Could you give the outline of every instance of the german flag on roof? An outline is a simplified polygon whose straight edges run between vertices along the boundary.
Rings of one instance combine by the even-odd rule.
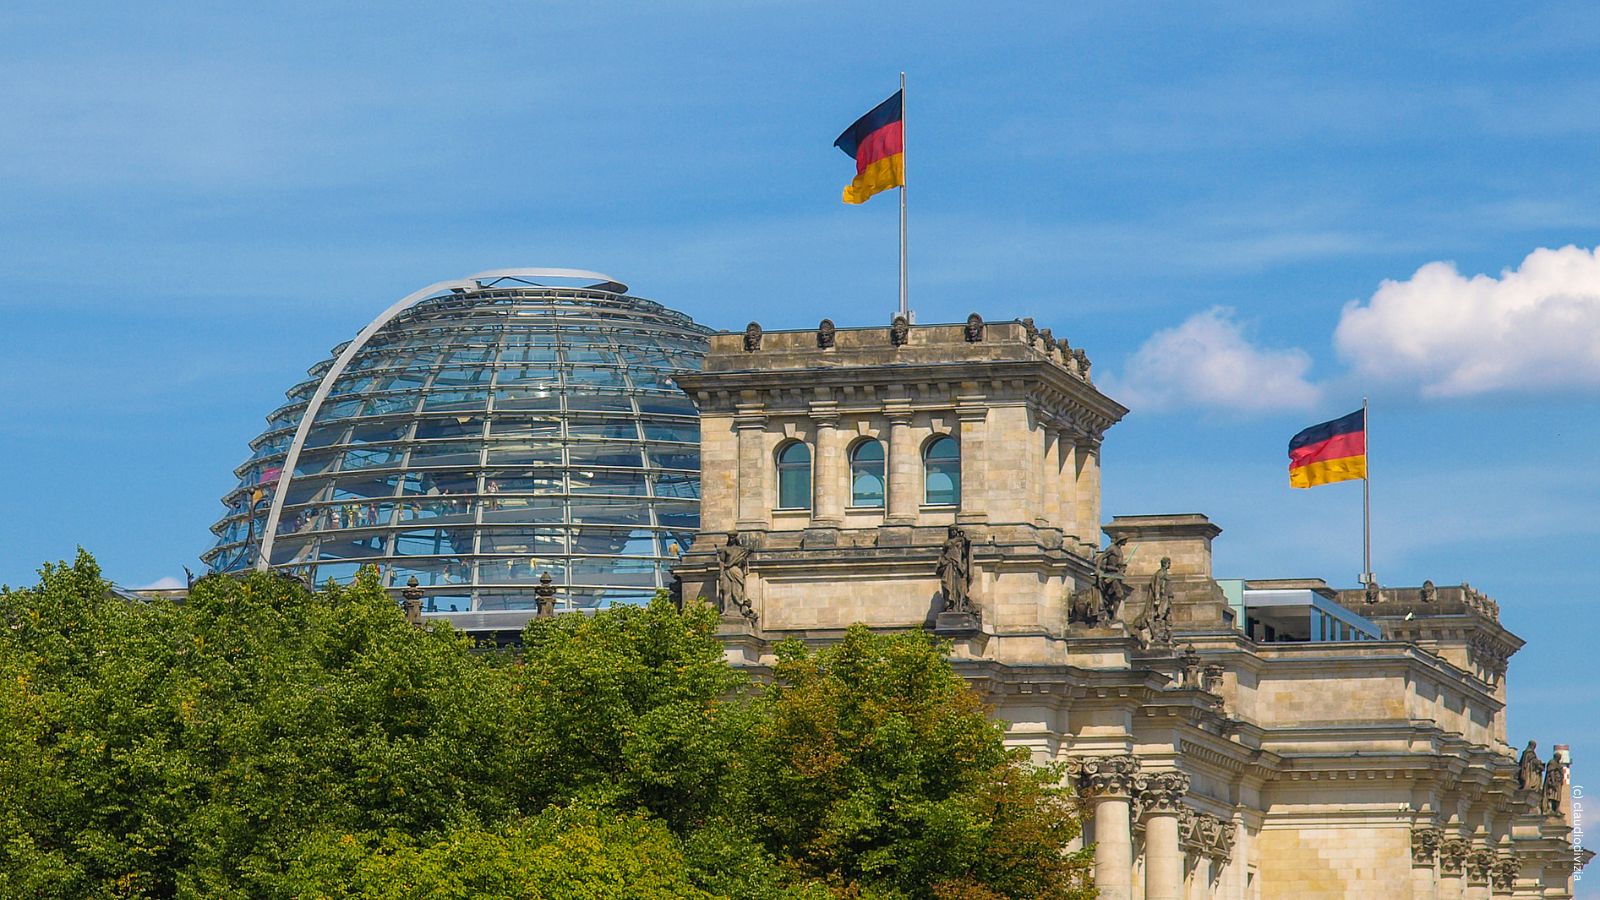
[[[843,202],[854,204],[862,203],[879,192],[904,185],[903,92],[897,92],[859,119],[839,136],[833,144],[856,161],[856,177],[843,191]]]
[[[1345,416],[1304,429],[1292,438],[1288,447],[1290,484],[1296,488],[1305,488],[1342,481],[1364,479],[1367,473],[1364,409]]]

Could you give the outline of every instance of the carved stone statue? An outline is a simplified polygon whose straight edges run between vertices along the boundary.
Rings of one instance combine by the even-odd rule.
[[[757,618],[746,592],[746,581],[752,548],[748,545],[744,536],[736,532],[731,532],[725,545],[718,549],[718,611],[726,615],[736,610],[753,624]]]
[[[981,342],[984,336],[984,323],[980,315],[975,312],[968,316],[964,329],[964,338],[966,342],[972,343]]]
[[[1420,602],[1425,603],[1432,603],[1437,601],[1437,590],[1431,579],[1423,582],[1420,589],[1419,598]]]
[[[1519,788],[1523,790],[1537,790],[1541,788],[1544,771],[1544,765],[1536,753],[1536,742],[1530,740],[1519,758],[1519,769],[1518,774]]]
[[[1364,599],[1365,603],[1370,604],[1376,604],[1380,602],[1382,598],[1381,592],[1378,584],[1375,579],[1367,581],[1365,586]]]
[[[1545,764],[1542,789],[1542,811],[1545,816],[1561,816],[1561,794],[1566,781],[1565,767],[1557,753]]]
[[[538,584],[534,589],[536,600],[536,618],[549,618],[555,615],[555,590],[550,573],[546,571],[541,574]]]
[[[1056,349],[1054,336],[1051,328],[1044,328],[1039,331],[1039,336],[1043,343],[1043,349],[1046,354],[1052,353]]]
[[[909,338],[909,324],[906,317],[897,315],[892,322],[889,333],[892,345],[897,347],[904,346]]]
[[[761,328],[757,322],[752,321],[747,325],[744,335],[744,350],[747,352],[754,352],[760,350],[763,333]]]
[[[972,613],[970,590],[972,576],[971,553],[971,541],[959,526],[951,525],[936,565],[946,612]]]
[[[822,319],[817,332],[817,344],[819,349],[829,349],[835,346],[836,327],[830,318]]]
[[[1171,584],[1171,557],[1162,557],[1159,569],[1151,576],[1150,591],[1150,604],[1146,614],[1150,631],[1150,638],[1153,645],[1170,645],[1172,638],[1171,620],[1174,598],[1174,594]]]
[[[1019,320],[1024,327],[1026,341],[1031,347],[1039,333],[1034,321],[1031,317],[1026,317]]]
[[[1133,589],[1126,583],[1126,556],[1124,548],[1128,538],[1124,535],[1117,538],[1105,549],[1097,552],[1094,559],[1095,585],[1102,601],[1102,615],[1104,622],[1116,621],[1119,617],[1121,606]]]
[[[1078,348],[1074,350],[1074,358],[1077,364],[1078,373],[1088,382],[1090,379],[1090,373],[1091,363],[1088,356],[1083,348]]]

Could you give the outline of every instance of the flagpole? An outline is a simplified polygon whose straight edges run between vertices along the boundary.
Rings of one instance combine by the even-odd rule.
[[[1370,429],[1368,409],[1368,398],[1363,397],[1363,431],[1364,455],[1363,498],[1364,584],[1371,585],[1374,581],[1371,562],[1370,518]]]
[[[900,203],[900,249],[899,272],[899,315],[910,321],[907,280],[907,220],[905,132],[905,102],[906,76],[904,70],[900,74],[900,92],[902,100],[901,120],[902,140],[902,169]]]

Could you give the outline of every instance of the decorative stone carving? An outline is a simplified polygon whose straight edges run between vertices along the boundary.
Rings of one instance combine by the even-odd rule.
[[[1463,839],[1451,838],[1442,841],[1439,848],[1439,863],[1441,874],[1448,876],[1460,876],[1463,872],[1470,849],[1469,843]]]
[[[752,321],[747,325],[744,335],[744,341],[743,345],[746,352],[754,352],[759,350],[761,346],[763,334],[761,327],[757,322]]]
[[[737,532],[731,532],[725,545],[717,550],[718,568],[718,596],[717,600],[719,612],[727,615],[736,610],[753,624],[757,618],[747,594],[746,585],[749,562],[753,550],[744,536]]]
[[[1503,852],[1495,857],[1491,873],[1491,877],[1494,888],[1498,891],[1510,892],[1514,888],[1516,880],[1520,873],[1520,862],[1514,853]]]
[[[1566,774],[1565,767],[1558,753],[1554,753],[1544,767],[1541,804],[1542,813],[1547,816],[1562,816],[1561,802],[1562,798],[1562,790],[1566,782]]]
[[[946,612],[969,613],[973,611],[970,593],[972,576],[971,541],[960,526],[950,525],[937,564],[937,571]]]
[[[817,332],[817,344],[819,349],[829,349],[835,347],[836,328],[831,319],[823,318]]]
[[[408,577],[405,588],[401,593],[405,618],[407,622],[413,625],[420,625],[422,621],[423,598],[424,594],[415,575]]]
[[[1039,336],[1043,344],[1043,349],[1046,354],[1052,353],[1057,349],[1051,328],[1044,328],[1039,331]]]
[[[1069,757],[1066,766],[1069,775],[1080,790],[1091,797],[1116,796],[1131,797],[1142,790],[1145,784],[1145,777],[1142,773],[1140,760],[1131,754],[1095,757]]]
[[[1173,771],[1147,774],[1144,788],[1137,797],[1141,812],[1145,814],[1168,814],[1177,815],[1182,807],[1182,801],[1190,786],[1190,777],[1185,773]]]
[[[896,316],[891,325],[889,332],[891,344],[896,347],[904,346],[909,338],[909,324],[905,316]]]
[[[1091,363],[1088,356],[1083,348],[1078,348],[1074,350],[1074,358],[1077,364],[1077,369],[1078,373],[1086,382],[1090,382],[1090,373]]]
[[[1495,853],[1489,849],[1482,847],[1471,849],[1467,854],[1463,868],[1470,883],[1485,884],[1489,883],[1491,871],[1495,862]]]
[[[1201,689],[1208,693],[1216,694],[1220,692],[1224,670],[1224,666],[1218,663],[1208,663],[1203,666],[1201,677]]]
[[[1498,622],[1498,604],[1482,593],[1473,588],[1463,581],[1462,588],[1464,601],[1467,606]]]
[[[1541,790],[1544,771],[1544,764],[1539,758],[1536,751],[1536,741],[1530,740],[1519,758],[1518,785],[1520,790]]]
[[[1433,865],[1438,854],[1442,843],[1442,833],[1440,829],[1433,827],[1414,828],[1412,835],[1412,852],[1414,864],[1418,866],[1429,866]]]
[[[1468,651],[1471,662],[1486,671],[1492,684],[1505,674],[1509,657],[1513,651],[1504,641],[1487,631],[1477,631],[1469,638]]]
[[[536,618],[552,618],[555,614],[555,590],[550,573],[546,571],[541,574],[538,584],[534,589],[536,600]]]
[[[964,329],[964,338],[966,342],[971,343],[982,342],[984,337],[984,322],[980,315],[975,312],[968,316]]]
[[[1181,669],[1181,676],[1180,687],[1186,689],[1202,689],[1201,675],[1202,669],[1201,658],[1192,644],[1186,646],[1178,658]]]
[[[1364,602],[1370,605],[1379,603],[1382,598],[1381,590],[1375,579],[1367,580],[1364,593]]]
[[[1034,321],[1031,317],[1026,317],[1017,320],[1024,328],[1026,341],[1031,348],[1039,333]]]
[[[1437,599],[1437,590],[1431,579],[1423,582],[1420,589],[1419,596],[1420,603],[1434,603]]]

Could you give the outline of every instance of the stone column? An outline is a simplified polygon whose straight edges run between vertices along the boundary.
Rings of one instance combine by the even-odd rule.
[[[737,525],[738,530],[763,530],[767,527],[769,508],[768,472],[773,469],[764,450],[767,416],[741,408],[734,421],[737,434],[738,456],[737,505],[738,514]]]
[[[1438,828],[1428,827],[1415,827],[1412,832],[1412,898],[1432,900],[1437,897],[1439,888],[1436,876],[1436,860],[1442,839],[1442,833]]]
[[[920,454],[911,434],[912,412],[907,408],[886,410],[890,426],[888,456],[888,504],[885,521],[889,524],[913,524],[918,517],[923,487],[921,475]]]
[[[1464,866],[1471,846],[1464,840],[1457,838],[1442,840],[1439,850],[1439,868],[1437,882],[1439,900],[1464,900]]]
[[[1182,800],[1189,787],[1189,775],[1179,772],[1160,772],[1147,777],[1144,791],[1139,794],[1145,822],[1145,869],[1146,877],[1145,900],[1182,900],[1184,855],[1179,843],[1179,818]]]
[[[989,458],[987,447],[986,422],[988,410],[980,398],[958,398],[958,405],[955,411],[960,427],[961,473],[961,500],[956,521],[963,523],[983,523],[988,521],[985,493],[987,489],[983,468]]]
[[[1100,900],[1132,900],[1132,848],[1130,800],[1143,783],[1139,759],[1130,755],[1069,758],[1067,766],[1093,807],[1095,851],[1095,884]]]
[[[1081,541],[1098,548],[1101,543],[1099,442],[1086,439],[1077,445],[1076,493],[1078,536]]]
[[[1485,847],[1472,849],[1468,854],[1465,862],[1466,884],[1462,900],[1491,900],[1490,877],[1495,858],[1493,851]]]
[[[841,469],[844,464],[844,449],[840,446],[836,403],[813,403],[810,413],[816,436],[815,443],[812,524],[824,527],[843,527],[844,492],[849,489],[842,484]]]

